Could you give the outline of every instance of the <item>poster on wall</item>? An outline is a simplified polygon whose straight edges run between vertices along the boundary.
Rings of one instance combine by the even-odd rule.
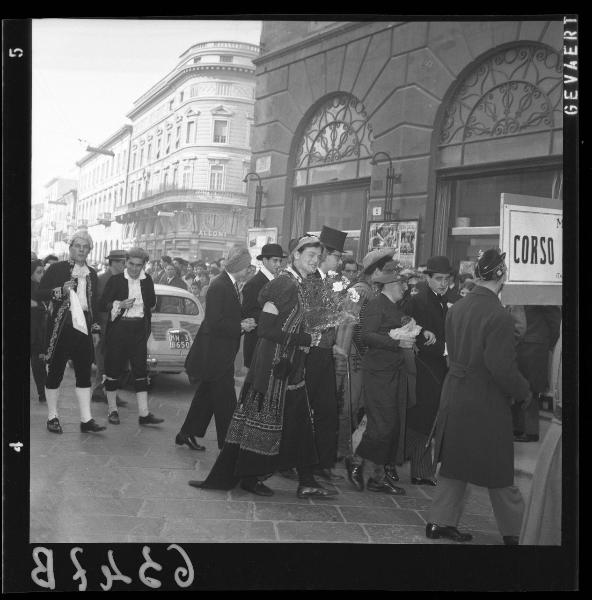
[[[375,221],[369,223],[368,242],[368,251],[384,248],[395,248],[394,259],[400,261],[401,264],[408,267],[415,267],[417,256],[418,220],[404,220],[402,221]]]
[[[274,227],[270,228],[249,228],[247,234],[247,247],[251,255],[251,262],[253,265],[260,266],[260,262],[255,258],[262,253],[261,252],[264,245],[277,242],[278,234],[278,227]]]

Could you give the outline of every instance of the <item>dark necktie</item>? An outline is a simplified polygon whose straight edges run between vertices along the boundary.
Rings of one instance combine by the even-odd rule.
[[[237,296],[238,301],[239,299],[239,304],[241,301],[241,296],[238,284],[235,280],[234,285]]]
[[[448,305],[447,307],[447,302],[444,296],[438,296],[438,301],[440,304],[443,317],[445,317],[447,313]]]

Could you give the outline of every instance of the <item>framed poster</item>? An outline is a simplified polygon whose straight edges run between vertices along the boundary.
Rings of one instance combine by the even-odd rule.
[[[368,238],[368,251],[384,248],[395,248],[394,259],[399,261],[404,266],[411,267],[415,267],[417,258],[418,220],[400,220],[398,221],[373,221],[369,223]]]
[[[278,234],[278,227],[273,227],[271,228],[249,228],[247,234],[247,248],[248,248],[252,258],[251,263],[254,265],[259,266],[260,262],[256,258],[261,252],[264,245],[277,242]]]

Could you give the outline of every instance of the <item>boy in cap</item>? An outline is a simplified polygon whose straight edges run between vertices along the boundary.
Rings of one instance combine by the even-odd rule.
[[[502,307],[498,295],[503,287],[506,276],[505,254],[492,249],[483,253],[476,266],[476,286],[471,293],[448,310],[445,323],[449,368],[444,382],[436,430],[436,457],[441,463],[438,486],[428,517],[426,536],[432,539],[445,538],[460,542],[471,541],[472,535],[458,531],[457,527],[466,498],[466,483],[487,487],[495,516],[505,545],[517,545],[520,532],[524,507],[522,495],[514,483],[514,454],[511,407],[512,401],[528,404],[532,399],[528,381],[520,374],[517,363],[513,317]]]
[[[197,388],[186,418],[175,440],[176,445],[186,445],[194,450],[206,450],[196,441],[195,436],[203,438],[213,415],[216,423],[218,447],[222,448],[226,434],[236,403],[236,397],[234,377],[234,361],[240,346],[241,335],[255,328],[256,324],[253,318],[241,319],[241,296],[239,285],[245,279],[252,258],[246,247],[235,247],[230,250],[224,271],[210,283],[206,298],[207,311],[186,359],[185,368],[191,381],[197,381]]]
[[[81,424],[80,429],[82,433],[103,431],[107,427],[96,424],[91,414],[91,366],[93,359],[93,335],[99,335],[97,296],[97,274],[86,262],[93,245],[92,239],[86,230],[78,230],[71,237],[69,241],[70,260],[60,261],[50,266],[44,274],[39,284],[38,297],[42,300],[52,300],[53,308],[50,320],[49,342],[46,353],[46,361],[48,365],[45,394],[47,402],[48,413],[47,430],[59,434],[63,433],[58,416],[59,391],[67,361],[72,359],[76,380],[76,396],[79,404]]]

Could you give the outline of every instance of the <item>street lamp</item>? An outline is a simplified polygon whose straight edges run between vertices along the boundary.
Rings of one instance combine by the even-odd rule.
[[[383,155],[389,160],[389,166],[387,170],[384,209],[384,216],[385,220],[392,220],[393,217],[392,212],[392,206],[394,186],[395,183],[400,183],[401,179],[401,173],[395,174],[392,159],[388,153],[383,151],[378,151],[371,157],[370,162],[373,166],[378,165],[377,158],[379,155]]]
[[[247,184],[249,176],[254,176],[257,178],[258,182],[256,189],[255,201],[254,214],[254,227],[262,227],[261,212],[262,199],[263,193],[263,189],[260,176],[254,172],[248,172],[242,181]]]

